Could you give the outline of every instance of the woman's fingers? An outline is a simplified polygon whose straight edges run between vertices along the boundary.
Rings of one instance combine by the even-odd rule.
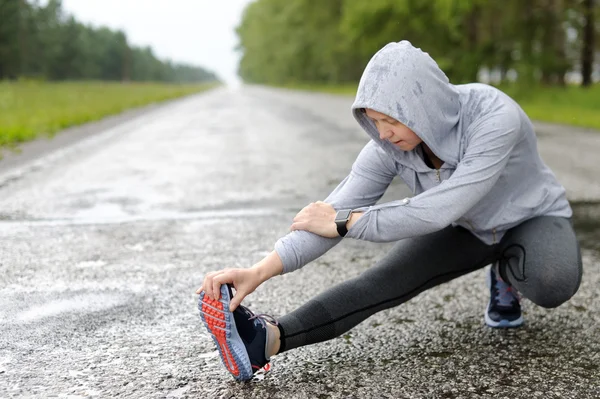
[[[220,274],[216,276],[215,276],[212,281],[213,293],[213,299],[218,300],[219,300],[220,296],[220,288],[223,283],[224,283],[223,276],[225,276],[225,274]]]
[[[293,220],[295,221],[298,220],[305,219],[310,216],[310,213],[311,211],[314,207],[315,206],[311,203],[300,210],[296,215]]]
[[[213,281],[214,277],[215,277],[223,272],[224,271],[217,271],[215,272],[211,272],[206,275],[202,286],[204,287],[205,292],[209,297],[214,298],[215,294],[213,290]]]
[[[309,226],[310,225],[306,222],[296,222],[291,225],[290,230],[305,230],[310,231]]]
[[[212,289],[212,279],[209,272],[205,277],[202,286],[204,289],[205,295],[211,297]]]
[[[227,268],[222,270],[211,272],[206,275],[201,286],[196,290],[196,294],[200,294],[203,290],[206,295],[216,300],[220,297],[220,286],[225,282],[233,282],[230,277],[225,277],[225,280],[221,279],[219,283],[215,283],[215,279],[219,276],[226,275],[231,275],[231,272],[235,269]]]
[[[220,297],[220,285],[216,280],[216,278],[213,278],[212,283],[212,294],[213,292],[212,298],[216,301],[218,301]]]
[[[233,312],[240,304],[247,294],[246,293],[239,290],[236,290],[236,292],[233,298],[231,299],[230,304],[230,311]]]
[[[219,300],[220,296],[220,288],[221,284],[219,281],[220,277],[224,275],[223,271],[212,278],[212,290],[213,296],[211,297],[215,300]]]
[[[305,212],[304,211],[300,211],[293,219],[293,222],[297,222],[302,220],[307,219],[307,216]]]
[[[203,288],[206,295],[217,300],[220,296],[220,289],[223,284],[232,284],[235,288],[235,294],[231,299],[229,310],[234,311],[248,294],[252,293],[261,282],[261,280],[255,269],[224,269],[224,270],[207,274],[203,284],[197,292],[200,293]]]
[[[234,283],[235,277],[235,271],[228,270],[218,275],[213,278],[213,291],[216,295],[216,300],[218,300],[220,295],[220,289],[221,285],[226,284]]]

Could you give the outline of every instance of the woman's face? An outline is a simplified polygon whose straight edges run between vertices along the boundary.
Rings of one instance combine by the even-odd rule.
[[[423,141],[409,128],[393,118],[389,116],[367,108],[366,113],[367,117],[374,122],[378,130],[380,139],[389,141],[391,144],[404,151],[410,151]]]

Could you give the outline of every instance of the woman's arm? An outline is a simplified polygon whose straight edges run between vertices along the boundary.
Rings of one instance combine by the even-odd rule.
[[[274,250],[270,254],[250,268],[242,269],[244,268],[230,268],[209,273],[206,275],[202,285],[196,292],[198,295],[203,289],[210,298],[218,300],[220,296],[220,286],[223,284],[233,284],[236,292],[230,303],[230,310],[233,311],[247,295],[253,292],[260,284],[277,275],[281,274],[283,267],[281,260]]]
[[[234,310],[243,299],[265,281],[277,275],[298,269],[326,252],[339,242],[341,238],[326,238],[310,232],[294,230],[279,240],[275,246],[275,250],[262,260],[249,268],[225,269],[209,273],[205,276],[202,286],[195,292],[199,294],[203,289],[209,297],[218,298],[221,284],[233,284],[237,292],[231,302],[231,306]],[[376,144],[371,141],[363,149],[352,167],[352,171],[336,188],[326,199],[330,205],[331,209],[353,209],[375,204],[381,197],[397,173],[394,161],[388,158]],[[353,218],[347,223],[348,228],[355,222],[359,214],[353,214]]]
[[[260,261],[248,269],[225,269],[207,274],[202,285],[196,292],[198,295],[203,289],[210,298],[218,300],[220,295],[220,286],[223,284],[233,284],[236,292],[230,303],[230,310],[234,311],[244,298],[255,290],[259,285],[273,277],[280,275],[283,271],[283,264],[279,256],[276,251],[273,251]],[[360,217],[360,213],[354,213],[347,224],[348,229]]]
[[[333,220],[336,211],[342,209],[356,209],[374,205],[383,195],[392,181],[399,173],[399,165],[374,142],[370,141],[363,149],[353,165],[350,173],[323,202],[330,205],[329,215],[331,222],[329,229],[334,229]],[[321,256],[341,241],[335,230],[326,237],[307,230],[299,230],[292,228],[291,232],[277,241],[275,245],[275,249],[283,262],[284,269],[283,273],[291,272],[300,268]]]
[[[518,111],[508,109],[470,126],[468,133],[469,141],[465,153],[452,176],[438,185],[410,199],[385,203],[369,207],[362,216],[347,233],[346,237],[376,242],[389,242],[431,233],[442,229],[460,218],[490,192],[503,172],[510,158],[514,147],[523,138]]]

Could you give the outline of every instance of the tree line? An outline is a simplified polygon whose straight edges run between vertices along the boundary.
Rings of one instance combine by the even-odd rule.
[[[357,82],[367,62],[375,52],[389,42],[407,40],[430,54],[454,83],[474,82],[486,71],[495,84],[513,81],[526,85],[541,83],[548,85],[564,85],[569,72],[580,71],[582,86],[592,85],[594,55],[600,48],[597,40],[598,22],[595,0],[366,0],[257,0],[245,8],[242,20],[236,30],[242,55],[239,70],[240,76],[247,82],[274,84],[305,83],[344,83]]]
[[[60,0],[49,0],[43,5],[37,0],[0,0],[0,80],[6,79],[29,78],[49,80],[100,80],[123,81],[203,82],[219,80],[214,73],[200,67],[174,63],[170,61],[162,61],[155,56],[151,48],[132,46],[123,31],[114,31],[105,27],[95,28],[81,23],[64,11]]]

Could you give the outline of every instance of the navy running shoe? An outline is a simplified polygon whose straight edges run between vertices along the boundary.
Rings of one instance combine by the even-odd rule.
[[[267,353],[267,320],[276,325],[277,323],[272,317],[265,315],[255,315],[246,307],[239,305],[234,312],[229,311],[230,301],[233,296],[230,285],[221,285],[221,297],[216,301],[206,296],[204,290],[200,294],[198,307],[202,321],[211,335],[219,351],[223,364],[236,380],[241,381],[250,380],[255,372],[263,368],[267,372],[270,368]]]
[[[496,270],[497,262],[490,269],[486,279],[488,287],[490,290],[490,300],[485,313],[485,321],[488,326],[494,328],[509,328],[518,327],[523,324],[523,319],[521,310],[520,297],[518,291],[505,281],[497,274]]]

